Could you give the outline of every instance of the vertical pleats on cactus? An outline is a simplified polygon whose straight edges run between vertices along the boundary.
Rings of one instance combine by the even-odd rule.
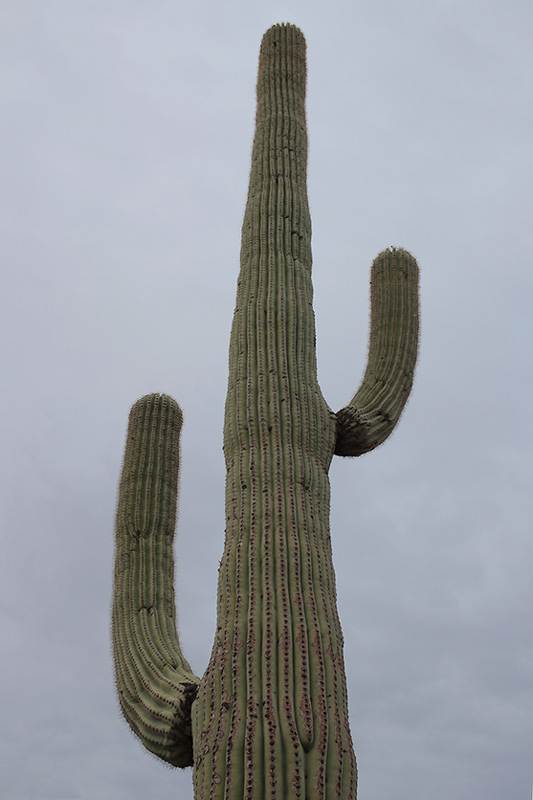
[[[174,573],[173,545],[176,514],[179,455],[179,437],[182,424],[181,410],[173,399],[165,395],[152,394],[140,399],[131,410],[119,495],[116,523],[115,582],[112,622],[116,678],[121,708],[130,726],[149,750],[172,765],[184,767],[192,764],[193,752],[190,712],[199,681],[194,675],[180,648],[175,624]]]
[[[209,664],[201,680],[194,676],[181,651],[175,625],[172,548],[175,519],[181,414],[176,403],[165,395],[148,395],[132,408],[118,507],[116,570],[113,623],[117,683],[122,709],[129,723],[148,749],[178,767],[192,763],[195,800],[356,800],[357,770],[350,732],[342,631],[339,619],[329,526],[330,494],[328,470],[333,455],[358,455],[379,446],[395,427],[411,388],[416,359],[418,332],[418,268],[412,255],[394,247],[379,255],[372,266],[371,327],[368,365],[361,387],[347,407],[334,415],[318,386],[311,274],[311,223],[307,199],[306,48],[303,34],[293,25],[275,25],[263,37],[259,61],[256,122],[248,198],[242,230],[241,265],[230,344],[229,375],[224,428],[226,475],[226,535],[218,582],[217,627]]]

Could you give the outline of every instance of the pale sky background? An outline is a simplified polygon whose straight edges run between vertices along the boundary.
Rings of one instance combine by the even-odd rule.
[[[0,800],[192,800],[191,771],[171,770],[145,752],[121,718],[114,688],[109,632],[115,503],[129,408],[144,393],[161,390],[175,396],[185,412],[177,546],[177,602],[182,646],[198,675],[206,668],[215,628],[216,580],[224,533],[224,461],[221,447],[227,361],[254,124],[256,69],[261,36],[275,22],[290,21],[302,28],[308,43],[309,193],[312,218],[319,377],[324,395],[335,411],[350,399],[362,378],[367,348],[369,266],[378,251],[392,245],[409,248],[421,264],[422,348],[413,393],[396,433],[381,448],[357,460],[335,459],[332,469],[332,537],[347,668],[352,735],[360,768],[359,800],[530,800],[533,777],[533,659],[532,366],[533,5],[530,0],[198,0],[1,0],[0,27],[2,289],[0,293],[1,351]]]

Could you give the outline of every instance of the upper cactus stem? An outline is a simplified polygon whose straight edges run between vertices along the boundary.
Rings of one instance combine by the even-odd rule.
[[[324,400],[317,379],[311,272],[311,226],[306,189],[307,137],[305,113],[306,57],[304,35],[293,25],[275,25],[263,37],[259,62],[256,123],[248,197],[242,230],[241,265],[231,337],[224,433],[226,472],[226,540],[219,572],[216,634],[209,664],[201,681],[195,678],[181,652],[174,623],[172,577],[172,533],[175,509],[181,413],[176,403],[166,396],[149,395],[132,409],[117,516],[117,557],[113,625],[118,690],[125,716],[148,748],[175,765],[194,763],[195,800],[356,800],[357,769],[350,735],[342,633],[336,606],[336,589],[329,530],[329,466],[333,455],[358,455],[379,445],[394,427],[411,388],[418,336],[417,291],[418,271],[415,260],[404,250],[391,249],[377,256],[372,269],[372,304],[369,361],[362,385],[348,406],[335,415]]]
[[[263,38],[259,62],[256,123],[248,199],[242,230],[241,267],[230,345],[230,364],[224,433],[226,468],[226,541],[219,577],[217,633],[211,659],[192,710],[195,762],[194,780],[198,798],[209,798],[214,775],[221,783],[219,798],[354,798],[356,790],[356,765],[349,731],[342,634],[337,613],[335,579],[330,549],[328,471],[336,441],[336,418],[322,397],[317,380],[311,274],[311,223],[306,192],[307,140],[305,113],[305,39],[293,26],[274,26]]]

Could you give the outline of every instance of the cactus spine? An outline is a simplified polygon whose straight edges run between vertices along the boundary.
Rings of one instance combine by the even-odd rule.
[[[336,592],[329,531],[329,466],[333,455],[359,455],[379,445],[394,428],[409,393],[416,361],[418,326],[416,261],[404,250],[391,249],[379,255],[372,266],[369,364],[359,390],[348,406],[334,415],[323,398],[317,380],[311,274],[311,227],[306,190],[307,142],[305,111],[306,62],[304,36],[292,25],[275,25],[263,37],[259,63],[256,124],[248,199],[242,230],[241,266],[231,338],[224,436],[226,471],[226,537],[218,584],[217,630],[209,664],[202,679],[195,678],[181,652],[174,621],[172,537],[174,529],[181,411],[166,395],[148,395],[132,408],[119,498],[113,628],[118,692],[126,719],[150,750],[176,766],[192,765],[196,800],[356,800],[357,771],[349,727],[342,633],[336,606]]]

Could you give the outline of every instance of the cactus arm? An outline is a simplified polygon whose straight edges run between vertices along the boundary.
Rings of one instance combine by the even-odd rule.
[[[190,710],[199,682],[182,654],[176,629],[173,581],[174,563],[173,552],[179,461],[179,438],[182,422],[181,410],[175,401],[164,395],[153,394],[142,398],[133,406],[130,415],[116,519],[115,579],[112,618],[112,625],[116,680],[119,699],[124,716],[147,749],[174,766],[187,766],[193,764]]]
[[[371,271],[371,315],[369,352],[366,370],[360,387],[348,406],[337,412],[337,435],[335,454],[342,456],[357,456],[376,448],[390,435],[400,416],[411,390],[417,356],[418,336],[418,266],[412,255],[403,249],[390,248],[376,256]]]

